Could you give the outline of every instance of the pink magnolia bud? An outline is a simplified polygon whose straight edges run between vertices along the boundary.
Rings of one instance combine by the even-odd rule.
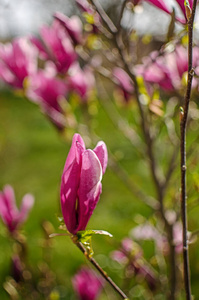
[[[99,200],[102,189],[101,180],[102,176],[106,169],[108,158],[107,149],[105,143],[99,142],[94,150],[86,150],[84,142],[79,134],[75,134],[73,138],[72,145],[65,163],[64,169],[61,182],[61,204],[63,216],[67,228],[70,233],[75,234],[79,231],[85,229],[90,218]]]
[[[7,227],[8,229],[11,233],[15,231],[20,225],[24,223],[28,216],[29,212],[31,209],[34,203],[34,198],[31,194],[27,194],[23,197],[22,201],[22,205],[19,211],[16,206],[15,199],[14,191],[12,187],[8,185],[6,185],[3,190],[0,194],[0,215],[4,223]]]
[[[80,300],[96,300],[98,297],[102,289],[104,281],[103,283],[103,281],[95,272],[91,270],[86,268],[82,268],[73,278],[73,281],[72,279],[74,289],[78,295]]]

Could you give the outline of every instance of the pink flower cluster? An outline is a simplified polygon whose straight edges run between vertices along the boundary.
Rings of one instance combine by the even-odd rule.
[[[60,100],[68,97],[70,93],[76,93],[84,102],[88,98],[90,90],[94,87],[95,81],[92,70],[86,65],[82,68],[79,63],[77,54],[75,49],[76,45],[84,43],[85,40],[81,21],[78,16],[73,16],[69,18],[62,14],[57,12],[54,17],[54,20],[51,26],[44,25],[41,29],[39,38],[34,36],[23,38],[17,38],[12,43],[0,44],[0,79],[14,88],[24,88],[25,93],[28,98],[40,106],[42,110],[58,128],[64,127],[64,112]],[[41,65],[45,67],[40,68]]]
[[[22,204],[20,210],[17,209],[16,204],[15,198],[14,191],[12,187],[8,185],[6,185],[3,190],[0,194],[0,215],[2,219],[2,220],[7,227],[10,233],[13,233],[24,223],[28,216],[29,212],[31,209],[34,203],[34,198],[31,194],[27,194],[23,197],[22,202]]]
[[[136,71],[138,75],[142,75],[146,83],[151,85],[151,84],[159,86],[162,89],[166,91],[171,92],[175,90],[179,90],[183,87],[182,82],[183,76],[188,70],[188,62],[187,49],[181,45],[177,45],[174,51],[168,52],[160,53],[156,51],[152,52],[148,57],[143,58],[143,64],[136,66]],[[198,73],[199,69],[198,70],[199,60],[199,49],[196,45],[193,49],[193,67],[196,74]],[[198,81],[194,77],[193,83],[193,87],[196,87],[198,85]]]

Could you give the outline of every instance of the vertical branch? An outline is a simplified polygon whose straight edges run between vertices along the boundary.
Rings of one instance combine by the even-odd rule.
[[[183,236],[183,253],[184,275],[184,281],[186,296],[186,300],[191,300],[191,288],[190,275],[189,258],[188,247],[187,224],[187,193],[186,188],[187,190],[186,181],[186,132],[187,122],[191,92],[192,82],[194,71],[192,67],[192,58],[193,36],[193,24],[195,15],[196,7],[197,0],[194,0],[193,6],[192,13],[188,21],[188,40],[189,38],[188,47],[188,78],[186,94],[185,95],[183,111],[181,113],[180,132],[181,130],[181,189],[181,212],[182,216]]]

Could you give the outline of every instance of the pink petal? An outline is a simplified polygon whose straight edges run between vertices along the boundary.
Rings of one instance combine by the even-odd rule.
[[[102,189],[101,183],[102,175],[102,169],[101,164],[96,154],[92,150],[88,149],[83,152],[82,157],[82,165],[80,177],[79,194],[78,210],[78,214],[79,218],[77,231],[85,229],[88,222],[95,208],[100,196]]]
[[[102,168],[102,171],[104,175],[107,166],[108,160],[108,153],[106,145],[104,142],[100,141],[97,145],[93,150],[97,156],[101,164]]]
[[[24,223],[28,216],[29,212],[33,206],[34,204],[34,199],[33,195],[29,194],[27,194],[23,197],[21,206],[20,211],[17,218],[18,224],[20,224]]]
[[[78,195],[77,194],[78,189],[79,185],[81,168],[81,159],[84,143],[82,147],[83,140],[82,140],[80,135],[75,134],[71,148],[65,164],[64,171],[62,176],[61,185],[61,202],[62,212],[66,226],[68,231],[74,234],[76,233],[77,224],[76,205]]]
[[[18,210],[16,206],[15,197],[13,188],[9,185],[6,185],[2,193],[0,193],[0,214],[4,223],[8,226],[8,229],[12,232],[16,227],[15,220],[18,213]]]
[[[64,27],[73,41],[76,43],[80,43],[82,40],[82,23],[79,17],[75,15],[69,18],[63,14],[59,12],[56,12],[54,15],[54,16]]]

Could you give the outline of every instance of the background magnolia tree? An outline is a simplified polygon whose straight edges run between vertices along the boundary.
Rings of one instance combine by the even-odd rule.
[[[198,148],[199,110],[197,101],[199,85],[199,51],[198,40],[193,37],[197,1],[175,1],[177,10],[164,0],[146,0],[158,13],[162,12],[168,15],[170,20],[166,34],[159,41],[156,36],[138,35],[135,28],[127,29],[122,26],[127,13],[133,20],[141,9],[145,9],[145,1],[124,0],[107,12],[98,0],[75,0],[77,14],[68,17],[61,12],[55,12],[51,24],[42,26],[37,35],[21,36],[0,44],[0,78],[2,83],[0,107],[1,140],[0,155],[1,174],[0,213],[2,221],[0,227],[0,265],[1,299],[79,299],[83,300],[108,299],[190,299],[199,297],[198,280],[199,265],[198,242]],[[23,196],[21,207],[17,201]]]

